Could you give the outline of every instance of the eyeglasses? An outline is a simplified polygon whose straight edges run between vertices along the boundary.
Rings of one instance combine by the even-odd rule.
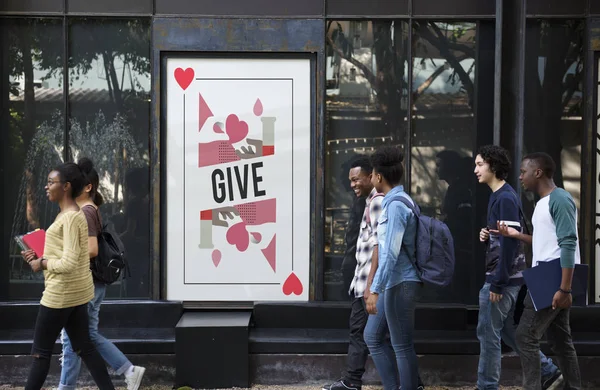
[[[58,180],[54,181],[49,179],[47,182],[47,186],[49,187],[56,183],[62,183],[62,181]]]

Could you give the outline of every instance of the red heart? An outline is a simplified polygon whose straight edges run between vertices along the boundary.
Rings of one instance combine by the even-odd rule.
[[[292,294],[292,293],[296,295],[301,295],[303,291],[303,286],[301,282],[297,276],[292,272],[286,280],[283,285],[283,293],[288,296]]]
[[[239,222],[229,228],[226,234],[226,238],[228,243],[232,245],[235,245],[240,252],[246,251],[249,245],[249,234],[246,228],[246,224],[243,222]]]
[[[188,68],[184,70],[181,68],[177,68],[174,72],[174,76],[177,82],[183,90],[186,90],[194,79],[195,73],[193,69],[192,68]]]
[[[240,121],[237,115],[231,114],[226,118],[226,132],[229,137],[230,144],[233,144],[245,139],[248,133],[248,124],[244,121]]]

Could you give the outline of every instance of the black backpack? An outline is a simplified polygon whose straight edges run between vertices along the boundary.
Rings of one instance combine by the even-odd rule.
[[[94,277],[101,282],[107,285],[111,284],[118,280],[121,274],[129,273],[129,269],[125,257],[125,250],[123,244],[112,227],[107,224],[102,227],[102,232],[98,234],[98,254],[95,259],[92,268],[92,272]],[[122,276],[126,277],[127,275]]]

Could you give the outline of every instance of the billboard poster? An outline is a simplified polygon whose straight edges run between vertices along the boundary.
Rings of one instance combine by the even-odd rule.
[[[310,59],[253,58],[167,58],[163,99],[166,115],[163,131],[166,145],[166,245],[167,299],[189,301],[289,301],[308,300],[310,257],[310,142],[311,136]]]

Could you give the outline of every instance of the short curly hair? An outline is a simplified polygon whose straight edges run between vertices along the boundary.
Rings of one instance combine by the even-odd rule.
[[[534,161],[537,165],[544,173],[547,178],[553,178],[554,174],[556,170],[556,164],[550,155],[546,153],[541,152],[532,153],[527,155],[523,158],[523,161],[528,160]]]
[[[385,180],[392,186],[398,185],[401,181],[404,174],[404,167],[402,163],[404,159],[404,154],[400,148],[393,146],[382,146],[373,153],[370,158],[372,167],[377,173],[382,175]]]
[[[502,180],[506,180],[510,171],[511,163],[508,151],[500,146],[494,145],[487,145],[481,147],[478,151],[478,155],[480,155],[485,162],[490,165],[490,170],[494,173],[497,179]]]
[[[363,172],[368,175],[372,173],[372,167],[369,156],[360,156],[360,157],[351,162],[350,168],[355,168],[360,167]]]

